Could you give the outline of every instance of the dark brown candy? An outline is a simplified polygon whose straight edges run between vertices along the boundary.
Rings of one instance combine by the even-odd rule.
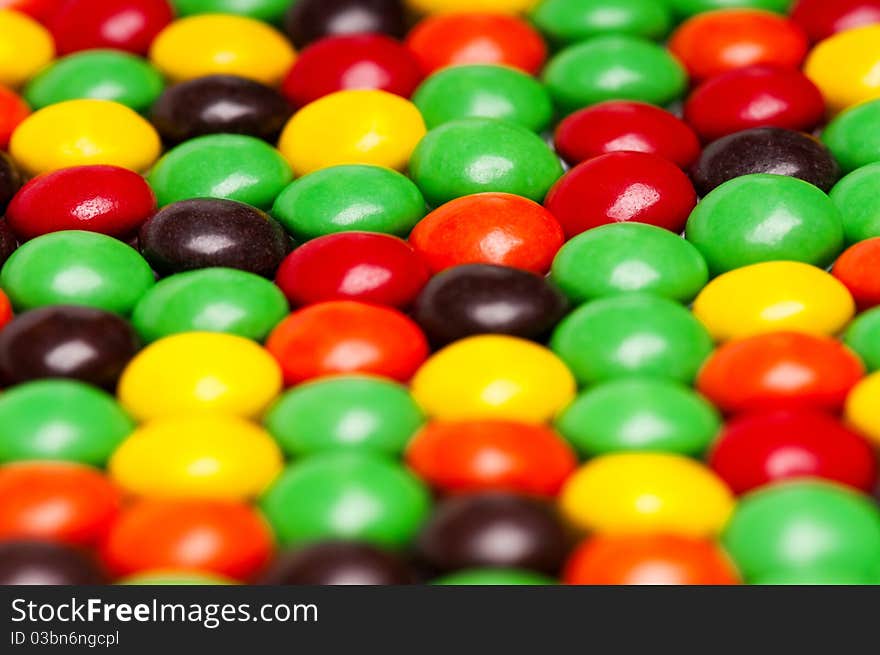
[[[326,542],[306,546],[281,555],[261,582],[270,585],[400,585],[413,583],[414,575],[407,565],[393,555],[370,545],[350,542]]]
[[[767,127],[746,130],[732,134],[717,140],[707,146],[690,173],[699,195],[704,196],[725,182],[748,174],[774,174],[802,179],[828,192],[840,178],[841,170],[829,150],[818,140],[804,133],[780,128]]]
[[[9,203],[22,185],[23,181],[22,177],[19,171],[8,155],[0,151],[0,215],[5,211]]]
[[[407,29],[405,13],[401,0],[298,0],[288,11],[285,21],[285,30],[299,49],[325,36],[335,35],[367,33],[382,33],[399,38],[403,37]]]
[[[226,267],[248,271],[267,277],[272,277],[289,250],[289,239],[281,226],[267,214],[251,206],[231,200],[213,199],[194,199],[177,202],[163,208],[142,227],[139,238],[141,252],[154,269],[162,275],[209,267]]]
[[[105,578],[94,562],[76,549],[52,543],[29,541],[0,541],[0,585],[96,585],[106,583]]]
[[[413,308],[413,317],[435,346],[441,346],[470,335],[490,333],[504,334],[533,339],[544,337],[566,312],[567,302],[562,293],[548,280],[532,273],[512,268],[482,264],[469,264],[448,269],[433,277],[419,295]]]
[[[234,76],[214,75],[195,79],[171,86],[165,90],[152,109],[151,120],[167,144],[172,145],[200,136],[218,133],[242,134],[274,142],[292,113],[292,109],[284,97],[275,90],[254,81]]]
[[[139,349],[139,339],[128,322],[114,314],[94,308],[71,306],[52,306],[32,310],[18,316],[0,332],[0,380],[5,386],[43,378],[71,378],[109,389],[114,387],[123,369]]]
[[[15,236],[5,219],[0,219],[0,265],[1,267],[17,248],[17,240]]]

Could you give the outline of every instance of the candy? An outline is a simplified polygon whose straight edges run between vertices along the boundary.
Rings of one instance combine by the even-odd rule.
[[[17,249],[7,261],[0,273],[0,283],[18,310],[61,304],[89,306],[124,315],[129,313],[137,302],[154,283],[154,276],[148,264],[134,249],[119,241],[105,235],[82,231],[61,231],[37,237]]]
[[[138,354],[126,368],[119,383],[118,396],[121,403],[136,418],[144,420],[207,410],[247,417],[259,415],[281,389],[281,371],[269,353],[255,343],[238,336],[204,332],[191,332],[167,337],[152,344]]]
[[[708,145],[690,173],[700,196],[705,196],[722,184],[735,178],[753,174],[768,174],[789,176],[806,181],[828,193],[841,176],[840,168],[828,149],[819,141],[807,135],[791,130],[769,127],[745,130],[722,138]]]
[[[292,456],[303,456],[327,451],[362,450],[393,456],[399,455],[424,421],[424,417],[405,387],[383,379],[363,376],[341,376],[317,381],[296,387],[280,397],[267,413],[265,419],[266,427],[282,448]]]
[[[178,19],[161,31],[150,46],[150,61],[172,81],[183,81],[214,74],[237,75],[270,85],[278,84],[296,58],[294,50],[282,35],[266,24],[246,17],[218,14],[209,14]]]
[[[467,11],[479,11],[515,14],[521,13],[533,7],[539,0],[405,0],[406,4],[414,10],[424,13],[461,13]]]
[[[554,113],[553,103],[548,93],[540,82],[523,72],[501,65],[468,65],[451,67],[433,74],[418,89],[412,99],[421,112],[429,130],[455,120],[478,117],[499,119],[519,124],[539,134],[549,127]]]
[[[878,397],[880,397],[880,375],[872,373],[853,388],[846,401],[845,414],[848,423],[856,429],[863,433],[876,444],[880,441],[880,411],[878,411]]]
[[[174,14],[167,0],[66,0],[51,17],[49,26],[61,54],[100,48],[111,48],[145,56],[157,34],[173,20]]]
[[[5,212],[10,202],[18,191],[23,183],[22,175],[12,160],[7,154],[0,152],[0,211]],[[11,250],[4,244],[3,250],[7,256],[3,258],[5,260],[17,244],[13,241]],[[9,229],[5,220],[2,220],[2,230],[7,233]]]
[[[233,585],[238,583],[227,578],[211,574],[187,572],[173,572],[162,571],[158,572],[147,572],[126,577],[115,582],[115,584],[122,585],[154,586],[158,585],[165,586],[178,586]]]
[[[874,190],[880,178],[880,162],[863,167],[850,173],[833,188],[830,195],[841,214],[846,242],[851,244],[880,236],[880,202]]]
[[[705,260],[698,250],[679,236],[668,231],[651,225],[625,222],[606,225],[591,229],[573,238],[561,248],[553,262],[552,279],[573,303],[578,304],[599,298],[633,292],[645,292],[686,303],[692,300],[708,281],[708,270]]]
[[[410,164],[411,177],[420,188],[429,205],[436,207],[455,199],[482,192],[499,192],[519,195],[540,203],[563,172],[561,164],[550,148],[536,135],[520,125],[493,119],[471,118],[446,123],[430,131],[414,150]]]
[[[291,4],[284,22],[285,30],[297,47],[303,47],[324,37],[335,35],[367,33],[379,33],[401,38],[406,33],[406,20],[401,0],[298,0]]]
[[[11,136],[16,128],[30,113],[30,109],[23,99],[10,89],[0,86],[0,149],[5,150],[7,147]]]
[[[0,10],[0,34],[4,35],[0,43],[0,84],[11,87],[18,87],[32,77],[53,59],[55,51],[52,35],[40,24],[26,15],[16,11]]]
[[[185,16],[197,14],[206,14],[217,13],[241,15],[269,22],[275,22],[281,19],[290,4],[289,0],[173,0],[175,8],[180,15]]]
[[[547,56],[547,48],[540,34],[528,23],[516,17],[493,13],[474,12],[471,7],[468,12],[428,17],[416,25],[407,37],[406,43],[419,60],[426,75],[445,67],[472,64],[497,64],[509,66],[531,74],[537,74],[543,66]]]
[[[440,585],[463,586],[514,586],[518,585],[535,586],[544,586],[557,584],[555,580],[546,576],[529,571],[525,571],[517,569],[497,568],[482,568],[478,569],[470,569],[453,573],[434,580],[431,584]]]
[[[261,579],[261,584],[278,585],[398,585],[413,584],[415,576],[408,565],[392,554],[368,544],[336,541],[328,541],[305,546],[282,554]]]
[[[261,505],[281,545],[328,539],[356,540],[383,547],[400,548],[410,542],[428,515],[431,501],[426,490],[418,480],[403,467],[374,455],[353,453],[328,453],[313,456],[291,466],[281,475],[262,498]]]
[[[417,433],[408,446],[406,456],[408,465],[423,479],[439,490],[448,493],[471,493],[485,491],[502,491],[549,497],[556,495],[564,482],[577,466],[577,460],[571,448],[552,430],[544,426],[500,420],[473,420],[436,422],[430,423]]]
[[[273,276],[291,247],[282,227],[262,211],[239,202],[220,199],[205,199],[201,198],[174,203],[162,209],[142,226],[139,236],[139,244],[144,256],[153,268],[162,275],[209,267],[225,267],[238,269],[266,277]]]
[[[136,171],[144,171],[152,165],[160,154],[160,143],[158,135],[151,125],[134,111],[123,105],[108,100],[82,99],[57,103],[40,110],[26,118],[13,133],[10,143],[10,153],[26,173],[35,175],[73,166],[101,164],[118,166]]]
[[[672,18],[666,3],[660,3],[649,0],[543,0],[531,11],[531,19],[541,32],[556,44],[565,45],[581,42],[591,37],[611,33],[625,34],[653,39],[659,39],[666,35],[671,26]]]
[[[405,237],[426,213],[425,201],[419,189],[404,175],[380,166],[348,165],[327,168],[310,174],[295,181],[282,191],[276,200],[272,213],[290,234],[298,240],[306,240],[334,233],[352,231],[381,232]]]
[[[224,576],[244,581],[259,573],[268,563],[273,547],[272,536],[264,519],[248,506],[236,502],[196,500],[149,500],[139,502],[127,508],[112,527],[101,549],[101,561],[110,570],[120,576],[152,571],[175,570]],[[199,548],[193,548],[192,543],[199,543]]]
[[[880,2],[876,0],[838,0],[832,4],[821,0],[797,0],[792,8],[791,19],[802,27],[811,39],[816,42],[821,41],[837,33],[871,24],[880,23]]]
[[[366,34],[327,37],[305,49],[285,77],[282,84],[282,92],[293,105],[302,107],[320,98],[338,91],[358,89],[382,90],[408,99],[422,80],[421,69],[413,54],[403,45],[394,39],[380,34]]]
[[[280,364],[286,384],[291,385],[322,376],[346,373],[363,373],[382,376],[403,382],[409,380],[428,355],[428,347],[425,337],[416,324],[403,314],[393,309],[352,301],[332,301],[313,305],[295,312],[277,326],[268,339],[266,347]]]
[[[132,171],[114,166],[79,166],[50,172],[33,179],[17,193],[6,212],[6,220],[14,232],[24,240],[63,230],[87,230],[123,239],[130,238],[144,222],[156,212],[156,197],[144,178]]]
[[[469,336],[491,333],[540,340],[547,335],[566,312],[568,303],[560,291],[543,277],[513,268],[481,264],[471,264],[451,268],[434,276],[417,298],[411,314],[434,346],[443,346]]]
[[[577,585],[736,585],[739,581],[736,571],[726,554],[710,540],[670,535],[637,536],[596,536],[585,541],[576,549],[567,562],[563,578],[566,584]]]
[[[726,341],[771,332],[791,330],[821,335],[835,334],[849,322],[855,311],[853,299],[845,287],[829,274],[817,268],[799,262],[779,261],[751,265],[724,274],[712,281],[698,296],[693,307],[694,315],[702,322],[717,341]]]
[[[880,280],[878,280],[878,266],[880,266],[880,239],[873,238],[853,245],[838,258],[832,270],[832,274],[845,285],[852,295],[860,311],[880,305]]]
[[[285,259],[277,273],[276,283],[293,305],[307,305],[330,300],[353,300],[401,308],[409,306],[429,278],[427,268],[409,244],[395,237],[365,232],[345,232],[320,237],[298,248]]]
[[[0,584],[7,585],[94,585],[106,583],[105,576],[91,559],[77,549],[52,543],[20,540],[0,542]]]
[[[132,323],[143,340],[150,342],[175,334],[187,332],[222,332],[260,341],[264,340],[275,326],[288,315],[289,308],[286,300],[280,290],[268,281],[252,273],[226,268],[209,268],[175,275],[162,280],[142,297],[132,313]],[[4,336],[0,332],[0,345]]]
[[[55,11],[58,11],[60,4],[66,0],[0,0],[0,7],[11,9],[28,15],[41,22],[45,22]]]
[[[128,322],[112,313],[88,307],[54,305],[28,311],[18,316],[0,332],[0,379],[4,385],[13,385],[32,380],[51,378],[70,378],[112,390],[125,366],[136,354],[140,346],[138,337]]]
[[[770,486],[746,497],[739,503],[723,536],[724,545],[748,582],[767,576],[804,571],[820,572],[825,571],[843,572],[849,575],[876,575],[880,562],[880,514],[871,499],[839,485],[818,481],[795,481]]]
[[[610,535],[643,534],[669,534],[697,538],[714,536],[721,532],[734,509],[734,501],[726,485],[702,464],[678,455],[639,453],[625,453],[600,456],[585,464],[569,478],[559,497],[559,504],[563,517],[579,531],[596,531]]]
[[[880,161],[880,140],[874,134],[880,122],[880,99],[862,104],[845,111],[828,124],[822,134],[822,139],[846,173],[852,172],[861,167]]]
[[[11,304],[5,293],[0,290],[0,329],[6,326],[13,319],[13,314]]]
[[[108,464],[108,472],[118,485],[130,494],[155,498],[200,498],[222,500],[243,500],[260,495],[282,469],[282,453],[268,432],[245,420],[219,414],[204,413],[155,419],[142,425],[129,436],[114,453]]]
[[[872,447],[862,436],[848,429],[832,416],[813,410],[780,410],[775,411],[740,415],[727,424],[715,444],[708,463],[736,494],[742,494],[758,487],[785,479],[805,477],[823,478],[851,486],[866,492],[872,491],[877,477],[877,468]]]
[[[625,451],[662,452],[694,456],[701,456],[714,440],[721,426],[721,420],[716,409],[703,398],[685,386],[669,381],[644,378],[629,378],[602,383],[584,392],[555,420],[555,427],[585,457]]]
[[[407,100],[383,91],[371,90],[347,90],[325,96],[297,112],[283,130],[278,146],[291,165],[295,174],[301,176],[328,167],[346,164],[368,164],[401,170],[405,168],[413,151],[425,133],[424,122],[417,108]]]
[[[832,112],[838,112],[863,102],[880,97],[880,84],[872,73],[880,61],[880,25],[868,25],[836,34],[817,45],[811,52],[805,64],[805,73],[820,89]]]
[[[687,223],[687,238],[704,256],[713,276],[757,263],[782,260],[812,264],[823,268],[831,264],[843,248],[844,239],[842,219],[835,205],[821,190],[802,180],[779,175],[751,174],[727,181],[716,188],[697,205]]]
[[[783,13],[787,11],[791,0],[666,0],[677,15],[686,17],[717,9],[727,8],[732,6],[739,7],[747,7]]]
[[[695,377],[700,367],[712,351],[712,340],[705,327],[685,309],[671,300],[640,293],[605,298],[585,304],[559,323],[550,342],[552,348],[583,386],[621,377],[646,376],[690,383]]]
[[[673,163],[657,155],[638,152],[612,152],[586,161],[570,171],[550,190],[545,202],[546,207],[560,222],[569,238],[601,225],[630,221],[655,225],[680,233],[697,201],[695,191],[688,177]]]
[[[220,133],[241,134],[275,142],[292,113],[292,109],[284,98],[276,90],[246,78],[227,75],[212,75],[194,79],[168,87],[151,107],[150,120],[166,143],[173,145],[201,136]]]
[[[535,202],[517,195],[505,193],[481,193],[456,199],[437,208],[417,225],[410,236],[410,242],[435,273],[458,265],[479,263],[513,267],[544,275],[549,270],[554,257],[564,242],[563,231],[557,220],[547,211]]]
[[[435,569],[442,572],[481,567],[516,568],[554,574],[560,569],[567,547],[567,537],[550,508],[543,503],[526,497],[506,494],[483,494],[479,495],[452,497],[439,504],[419,535],[417,549],[419,557]]]
[[[575,112],[563,120],[556,129],[555,144],[557,152],[572,166],[597,156],[611,152],[624,151],[633,151],[659,155],[683,168],[689,167],[697,158],[700,152],[700,144],[693,130],[673,114],[645,103],[611,100]]]
[[[844,340],[847,346],[857,353],[869,371],[874,371],[880,368],[880,355],[878,335],[880,328],[880,311],[873,309],[861,315],[852,322],[844,335]]]
[[[431,357],[418,371],[412,382],[412,394],[428,415],[443,421],[494,419],[532,423],[544,423],[570,402],[575,393],[575,381],[565,364],[549,350],[531,342],[508,336],[485,335],[466,338],[448,346]]]

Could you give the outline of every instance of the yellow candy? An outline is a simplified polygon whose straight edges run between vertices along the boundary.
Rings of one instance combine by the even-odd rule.
[[[832,335],[842,329],[854,315],[855,306],[849,291],[834,277],[821,269],[799,262],[780,261],[760,263],[731,271],[720,276],[704,288],[695,301],[693,312],[717,341],[726,341],[768,332],[790,330],[822,335]]]
[[[280,391],[282,386],[281,370],[275,359],[259,345],[242,337],[217,333],[192,332],[175,335],[155,342],[136,356],[123,372],[118,389],[119,400],[131,414],[142,420],[197,411],[215,411],[247,417],[259,415]]]
[[[846,419],[851,425],[864,434],[876,444],[880,445],[880,371],[865,378],[851,390],[846,403]]]
[[[137,430],[116,450],[109,463],[110,474],[123,489],[133,494],[150,497],[182,497],[243,500],[257,496],[270,484],[282,469],[283,459],[279,448],[269,434],[260,427],[240,418],[218,414],[202,414],[158,419],[145,424]]]
[[[838,112],[862,102],[880,97],[880,25],[872,25],[841,32],[821,42],[814,48],[806,62],[805,69],[806,74],[819,88],[832,111]]]
[[[152,125],[131,109],[118,103],[104,100],[82,99],[54,104],[36,112],[23,121],[14,132],[10,142],[10,153],[29,175],[35,175],[72,166],[103,164],[118,166],[141,172],[149,168],[159,156],[161,149],[160,138]]]
[[[54,41],[49,31],[36,21],[18,11],[0,10],[0,85],[15,87],[20,85],[32,77],[44,67],[51,62],[55,54]]]
[[[257,20],[238,16],[218,14],[208,14],[190,17],[172,22],[156,38],[149,52],[153,64],[174,81],[181,81],[214,74],[235,75],[252,79],[270,85],[276,85],[291,67],[296,57],[295,52],[287,40],[276,30]]]
[[[513,14],[524,13],[537,5],[540,0],[407,0],[408,6],[416,11],[430,14],[453,13],[466,13],[479,12]]]
[[[370,164],[400,170],[405,169],[413,151],[426,132],[425,124],[420,113],[414,104],[403,98],[383,91],[366,90],[339,91],[309,104],[294,115],[283,130],[278,147],[288,160],[296,174],[301,176],[331,166],[349,164]]]
[[[546,422],[573,399],[576,389],[574,378],[562,361],[548,349],[528,341],[512,337],[487,335],[467,338],[445,348],[429,359],[417,372],[412,382],[412,395],[428,414],[440,420],[498,419],[536,423]]]
[[[577,529],[608,534],[639,534],[662,533],[698,537],[716,536],[724,527],[734,507],[734,499],[729,489],[713,472],[698,462],[682,456],[666,454],[626,453],[601,456],[584,465],[569,478],[560,495],[560,508],[564,517]]]

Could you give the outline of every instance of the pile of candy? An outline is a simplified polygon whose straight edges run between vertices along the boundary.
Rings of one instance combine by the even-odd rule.
[[[0,0],[0,386],[0,583],[552,584],[711,584],[880,583],[880,507],[874,498],[880,416],[880,0],[636,0]]]

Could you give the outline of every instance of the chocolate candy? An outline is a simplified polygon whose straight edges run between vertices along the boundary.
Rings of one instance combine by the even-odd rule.
[[[414,580],[414,575],[407,565],[391,554],[368,544],[347,542],[323,542],[301,548],[282,555],[262,579],[262,584],[277,585],[396,585],[411,584]]]
[[[289,249],[289,241],[280,225],[260,210],[236,201],[200,198],[178,202],[165,207],[144,225],[139,234],[140,247],[145,257],[159,274],[167,274],[207,267],[225,267],[243,270],[267,277],[273,276]]]
[[[0,585],[93,585],[105,583],[104,576],[96,565],[78,551],[72,548],[45,542],[29,541],[10,541],[0,543]]]
[[[805,134],[791,130],[769,127],[746,130],[724,137],[707,146],[690,174],[699,194],[704,196],[728,180],[750,174],[761,173],[787,176],[802,179],[828,193],[840,177],[840,168],[829,150],[819,141]]]
[[[20,173],[10,157],[5,152],[0,152],[0,214],[4,213],[6,208],[22,184],[22,177]]]
[[[129,324],[114,314],[89,307],[65,306],[49,306],[29,311],[19,316],[0,333],[0,378],[4,384],[10,385],[36,379],[60,377],[76,379],[106,388],[113,387],[126,364],[137,352],[139,345],[138,338]]]
[[[300,48],[323,37],[333,35],[365,33],[382,33],[401,38],[406,30],[406,24],[404,10],[400,0],[299,0],[291,6],[284,23],[285,29],[296,46]]]
[[[0,266],[2,266],[14,251],[17,247],[17,240],[5,220],[0,219]]]
[[[538,340],[547,334],[564,314],[567,307],[566,299],[558,289],[544,278],[535,274],[513,268],[483,264],[471,264],[448,269],[433,278],[418,297],[412,315],[434,346],[441,346],[471,335],[488,333],[505,334]]]
[[[159,98],[152,109],[151,120],[165,142],[172,145],[200,136],[219,133],[242,134],[274,142],[293,111],[286,100],[274,89],[246,78],[229,75],[212,75],[194,79],[169,87]]]

